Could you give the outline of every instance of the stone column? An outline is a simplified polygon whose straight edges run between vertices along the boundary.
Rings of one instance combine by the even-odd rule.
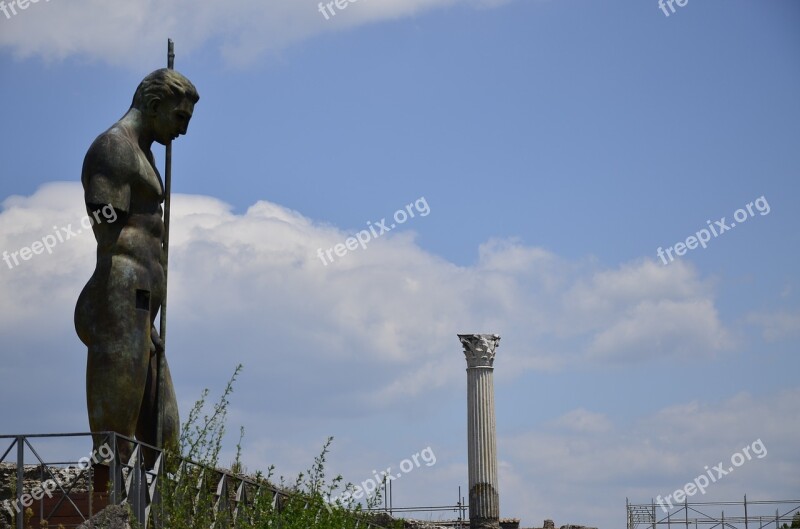
[[[500,336],[495,334],[468,334],[458,336],[463,346],[467,361],[468,433],[469,511],[470,521],[470,529],[499,529],[499,498],[497,476],[497,459],[495,414],[493,376],[493,363]]]

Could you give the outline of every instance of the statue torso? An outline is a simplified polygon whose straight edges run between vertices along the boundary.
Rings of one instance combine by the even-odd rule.
[[[151,152],[145,152],[118,123],[97,138],[87,154],[83,169],[82,180],[85,190],[87,210],[90,216],[93,208],[109,204],[118,212],[116,222],[110,223],[101,217],[102,222],[95,223],[92,228],[98,244],[98,268],[111,265],[112,258],[122,258],[130,261],[138,268],[150,276],[150,280],[159,285],[163,280],[163,270],[161,262],[162,244],[164,231],[162,203],[164,194],[162,182]]]

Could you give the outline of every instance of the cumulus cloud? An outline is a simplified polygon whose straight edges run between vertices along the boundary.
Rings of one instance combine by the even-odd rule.
[[[711,283],[700,279],[692,268],[681,263],[677,268],[662,267],[652,261],[643,261],[624,265],[618,269],[599,271],[587,279],[582,279],[566,293],[566,310],[592,334],[587,353],[593,358],[615,362],[640,360],[644,357],[664,355],[672,357],[702,354],[708,356],[733,347],[733,338],[720,321],[714,305]]]
[[[497,332],[504,336],[504,358],[518,374],[529,369],[557,370],[585,362],[601,365],[609,359],[680,358],[688,354],[705,355],[726,350],[731,339],[715,309],[712,289],[689,268],[679,263],[667,268],[646,260],[607,270],[582,262],[568,262],[545,249],[526,247],[513,240],[491,240],[481,246],[475,266],[459,267],[419,248],[410,225],[379,238],[325,265],[316,250],[330,248],[352,235],[335,227],[314,222],[301,213],[264,201],[255,202],[244,214],[234,214],[230,206],[212,197],[176,195],[173,200],[170,264],[170,327],[181,349],[204,351],[219,349],[258,366],[263,355],[273,356],[263,376],[290,371],[300,362],[317,362],[349,381],[355,376],[348,366],[354,362],[376,371],[367,384],[358,384],[366,394],[383,401],[417,395],[451,382],[461,374],[446,367],[458,351],[455,332]],[[43,186],[33,196],[6,198],[0,218],[0,247],[11,253],[71,224],[78,233],[53,248],[11,267],[3,263],[0,286],[6,294],[0,302],[0,327],[9,334],[39,328],[44,320],[61,322],[58,332],[70,333],[68,319],[77,295],[93,269],[94,240],[89,230],[81,229],[82,193],[78,183],[55,183]],[[230,358],[208,353],[202,368],[194,362],[186,367],[192,371],[230,365]]]
[[[518,377],[529,371],[552,372],[576,368],[604,368],[609,359],[634,359],[642,363],[724,352],[728,333],[716,313],[712,290],[693,270],[679,263],[664,268],[646,260],[601,270],[590,261],[570,262],[547,250],[525,246],[514,240],[491,240],[479,247],[479,259],[473,266],[458,266],[421,249],[415,242],[414,227],[425,228],[421,218],[325,265],[316,250],[331,248],[353,234],[313,221],[299,212],[260,200],[240,215],[214,197],[175,195],[173,201],[170,264],[168,349],[179,395],[189,400],[241,362],[254,383],[241,385],[244,400],[257,399],[265,386],[275,395],[295,393],[299,379],[307,390],[277,412],[290,416],[298,411],[327,417],[337,409],[357,413],[405,407],[462,382],[464,360],[454,334],[461,332],[496,332],[503,335],[500,380]],[[65,390],[82,385],[85,353],[73,330],[74,301],[93,270],[95,244],[83,211],[80,184],[61,182],[44,185],[34,195],[7,197],[0,215],[0,249],[9,260],[0,263],[0,328],[7,345],[3,393],[25,389],[25,377],[14,375],[46,363],[54,369],[42,374],[42,383]],[[47,252],[21,254],[21,249],[65,230],[75,232]],[[74,412],[57,420],[83,420],[82,392],[71,391],[63,404]],[[585,427],[603,428],[585,417]]]
[[[222,57],[230,64],[244,65],[267,53],[276,52],[290,44],[315,35],[413,15],[427,10],[463,4],[481,8],[496,7],[506,2],[494,0],[362,0],[350,3],[327,20],[320,12],[318,0],[239,0],[232,2],[216,2],[133,0],[125,2],[105,2],[101,0],[47,0],[28,4],[25,10],[15,9],[6,16],[0,13],[0,46],[8,48],[20,57],[37,56],[50,60],[74,56],[139,67],[152,64],[152,58],[163,56],[166,37],[172,37],[179,43],[181,54],[187,54],[209,43],[217,46]]]

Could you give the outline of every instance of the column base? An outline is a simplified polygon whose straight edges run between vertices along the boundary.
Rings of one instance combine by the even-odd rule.
[[[500,529],[499,521],[498,519],[479,518],[475,519],[470,519],[470,529]]]

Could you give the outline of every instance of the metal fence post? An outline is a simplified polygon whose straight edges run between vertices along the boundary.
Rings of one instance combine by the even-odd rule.
[[[746,493],[744,496],[744,511],[745,519],[744,521],[745,525],[745,529],[748,529],[748,517],[747,500]]]
[[[17,450],[17,466],[16,505],[15,510],[17,511],[16,522],[16,529],[24,529],[24,511],[21,499],[23,493],[24,483],[24,436],[16,436]]]

